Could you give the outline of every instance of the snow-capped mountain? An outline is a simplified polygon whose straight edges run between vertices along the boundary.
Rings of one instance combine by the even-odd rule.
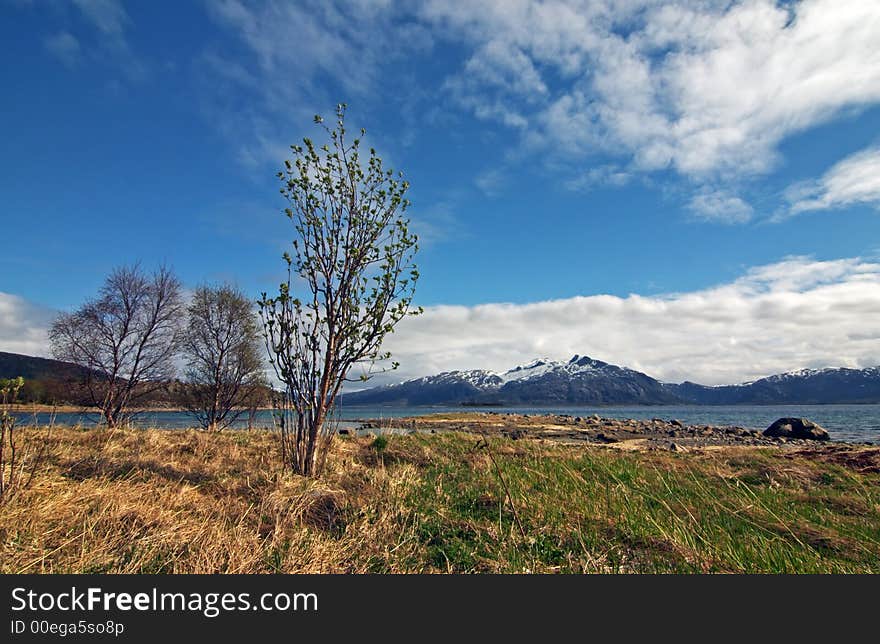
[[[840,368],[803,369],[770,376],[743,384],[709,387],[690,382],[666,386],[669,391],[690,404],[819,404],[844,403],[880,403],[880,366],[862,369]]]
[[[687,381],[680,384],[662,383],[643,373],[576,354],[567,362],[539,359],[501,373],[484,370],[451,371],[399,383],[345,394],[341,404],[433,405],[444,404],[563,406],[570,405],[658,404],[690,404],[713,405],[760,404],[880,403],[880,367],[861,369],[837,368],[805,369],[770,376],[751,382],[735,385],[707,386]]]
[[[414,405],[437,404],[523,404],[542,405],[565,404],[661,404],[678,402],[677,398],[665,390],[660,382],[640,372],[576,355],[566,362],[538,359],[502,373],[480,370],[447,372],[391,385],[345,394],[342,400],[343,404],[403,404]]]

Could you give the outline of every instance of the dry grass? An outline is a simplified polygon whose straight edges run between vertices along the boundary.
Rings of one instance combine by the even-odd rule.
[[[880,572],[880,475],[862,467],[865,458],[790,458],[774,450],[734,449],[681,454],[627,453],[599,448],[574,448],[503,439],[489,440],[489,450],[477,448],[474,436],[453,434],[394,436],[380,452],[368,438],[336,439],[324,478],[315,482],[278,471],[277,439],[268,432],[227,432],[216,435],[185,431],[54,428],[45,462],[31,486],[0,507],[0,572],[90,573],[452,572],[729,572]],[[25,441],[44,441],[45,429],[20,429]]]
[[[369,449],[359,441],[336,445],[326,478],[318,482],[282,474],[277,467],[276,440],[267,432],[206,434],[193,431],[129,430],[112,432],[55,428],[48,462],[29,488],[0,509],[0,571],[7,573],[34,572],[192,573],[321,572],[364,572],[370,570],[372,560],[391,548],[417,550],[401,521],[406,496],[417,475],[413,467],[395,468],[394,472],[370,464],[360,453]],[[27,430],[31,439],[39,438],[38,430]],[[401,570],[390,564],[388,571]]]

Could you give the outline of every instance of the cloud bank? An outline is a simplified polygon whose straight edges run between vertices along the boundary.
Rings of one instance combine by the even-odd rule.
[[[854,258],[820,262],[804,257],[791,257],[774,264],[752,268],[734,282],[699,291],[652,296],[631,295],[624,297],[597,295],[525,304],[495,304],[429,307],[423,316],[407,319],[385,342],[402,368],[374,379],[371,384],[381,384],[456,369],[486,368],[501,371],[539,356],[565,360],[575,353],[634,368],[665,381],[676,382],[688,379],[707,384],[735,383],[798,368],[836,366],[861,367],[880,365],[880,264]]]
[[[47,331],[55,314],[53,310],[30,302],[16,295],[0,292],[0,351],[39,356],[49,356],[49,348]]]

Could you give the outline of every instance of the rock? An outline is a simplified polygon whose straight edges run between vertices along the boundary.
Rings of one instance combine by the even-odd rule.
[[[352,434],[351,430],[346,428],[340,428],[337,433],[341,436],[347,436]]]
[[[596,438],[601,441],[607,443],[616,443],[620,441],[616,438],[601,432],[597,434]]]
[[[670,424],[679,427],[684,427],[684,425],[681,421],[676,419],[673,419],[669,421]]]
[[[830,436],[826,430],[814,422],[804,418],[780,418],[773,423],[763,432],[763,436],[815,440],[824,441],[829,440]]]
[[[686,451],[686,449],[680,445],[674,442],[671,442],[669,446],[670,451],[675,452],[682,452]]]

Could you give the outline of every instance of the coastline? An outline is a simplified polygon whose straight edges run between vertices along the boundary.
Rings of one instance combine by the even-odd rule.
[[[100,410],[96,407],[65,404],[54,405],[37,403],[15,403],[10,406],[10,411],[16,413],[80,413],[101,414]],[[186,409],[178,407],[152,406],[145,406],[143,407],[130,407],[129,412],[133,414],[144,413],[168,412],[171,413],[187,413]],[[271,411],[272,407],[258,407],[257,411]]]
[[[843,447],[862,447],[873,443],[807,439],[766,436],[759,430],[729,425],[687,424],[675,419],[654,418],[650,420],[605,418],[595,414],[583,417],[564,414],[547,414],[541,415],[487,412],[462,412],[457,413],[382,419],[362,419],[358,429],[361,433],[373,430],[408,432],[457,432],[504,437],[516,440],[533,440],[575,445],[601,445],[620,449],[644,451],[663,450],[678,452],[696,449],[740,446],[755,447],[821,448],[826,446]]]

